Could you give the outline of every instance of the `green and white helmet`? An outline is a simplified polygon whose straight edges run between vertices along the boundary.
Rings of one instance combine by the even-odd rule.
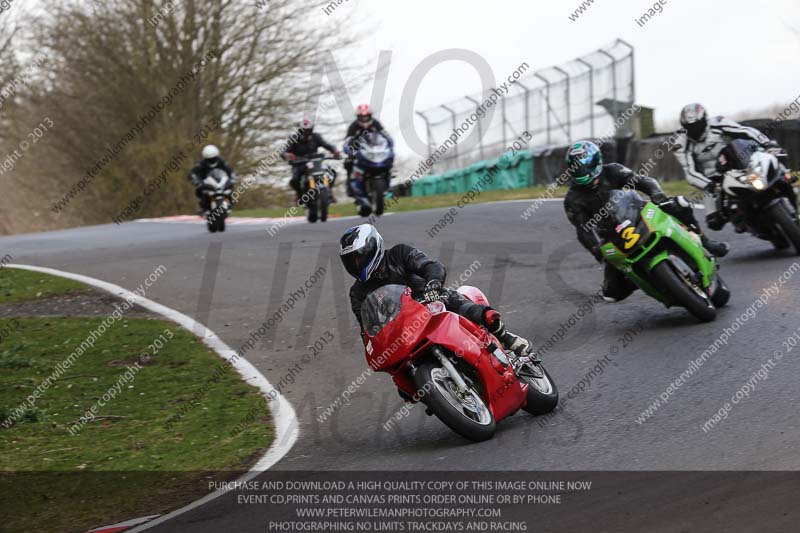
[[[598,146],[591,142],[586,141],[582,141],[574,144],[568,151],[566,157],[567,169],[574,185],[583,187],[592,186],[602,173],[603,169],[603,160],[602,153]]]

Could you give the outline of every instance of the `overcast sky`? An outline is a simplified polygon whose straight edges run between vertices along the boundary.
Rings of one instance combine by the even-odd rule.
[[[790,102],[800,95],[800,0],[667,0],[662,13],[641,28],[635,21],[654,5],[650,0],[596,0],[575,23],[569,18],[582,0],[505,0],[491,3],[477,0],[421,0],[385,1],[348,0],[327,16],[320,9],[317,15],[334,29],[340,24],[367,24],[368,37],[356,54],[361,60],[376,59],[380,49],[393,51],[385,103],[380,119],[391,128],[398,129],[400,96],[410,73],[427,55],[449,48],[464,48],[477,52],[489,62],[498,81],[526,61],[535,69],[563,63],[622,37],[636,48],[636,80],[638,104],[657,108],[657,121],[674,117],[685,103],[696,100],[703,102],[714,115]],[[426,78],[417,96],[417,109],[429,108],[480,90],[480,81],[473,67],[454,61],[438,66]],[[369,100],[371,87],[365,88],[353,100]],[[399,152],[409,154],[400,138]]]

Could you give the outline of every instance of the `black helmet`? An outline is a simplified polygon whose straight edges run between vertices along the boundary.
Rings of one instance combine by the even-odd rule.
[[[694,141],[699,142],[703,141],[706,136],[708,128],[708,115],[706,110],[700,103],[693,103],[684,107],[681,113],[680,118],[681,126],[686,130],[688,138]]]
[[[567,171],[572,180],[573,185],[581,187],[593,187],[599,182],[597,181],[603,170],[603,160],[602,153],[599,147],[591,142],[583,141],[574,144],[568,151],[566,157]]]
[[[372,224],[363,224],[347,230],[340,239],[340,257],[345,268],[350,275],[363,282],[368,281],[380,265],[384,255],[383,238]]]

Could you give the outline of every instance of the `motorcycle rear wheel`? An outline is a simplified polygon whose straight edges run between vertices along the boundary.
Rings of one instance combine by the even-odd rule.
[[[711,302],[709,298],[704,298],[683,279],[679,276],[669,261],[663,261],[653,268],[652,274],[660,289],[664,292],[671,295],[677,302],[680,305],[701,322],[710,322],[716,319],[717,310]]]
[[[435,415],[446,425],[455,432],[471,441],[480,442],[492,438],[496,430],[496,423],[491,412],[474,387],[468,390],[466,397],[462,397],[457,391],[457,387],[444,368],[437,362],[431,360],[423,362],[417,368],[413,378],[422,400]]]

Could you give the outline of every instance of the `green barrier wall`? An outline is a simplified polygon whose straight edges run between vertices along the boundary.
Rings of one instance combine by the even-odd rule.
[[[533,154],[529,151],[521,151],[511,156],[503,156],[499,158],[478,162],[464,169],[451,170],[441,174],[426,176],[417,180],[412,187],[411,196],[425,196],[452,193],[465,193],[470,190],[507,190],[528,187],[534,185],[534,165]]]

